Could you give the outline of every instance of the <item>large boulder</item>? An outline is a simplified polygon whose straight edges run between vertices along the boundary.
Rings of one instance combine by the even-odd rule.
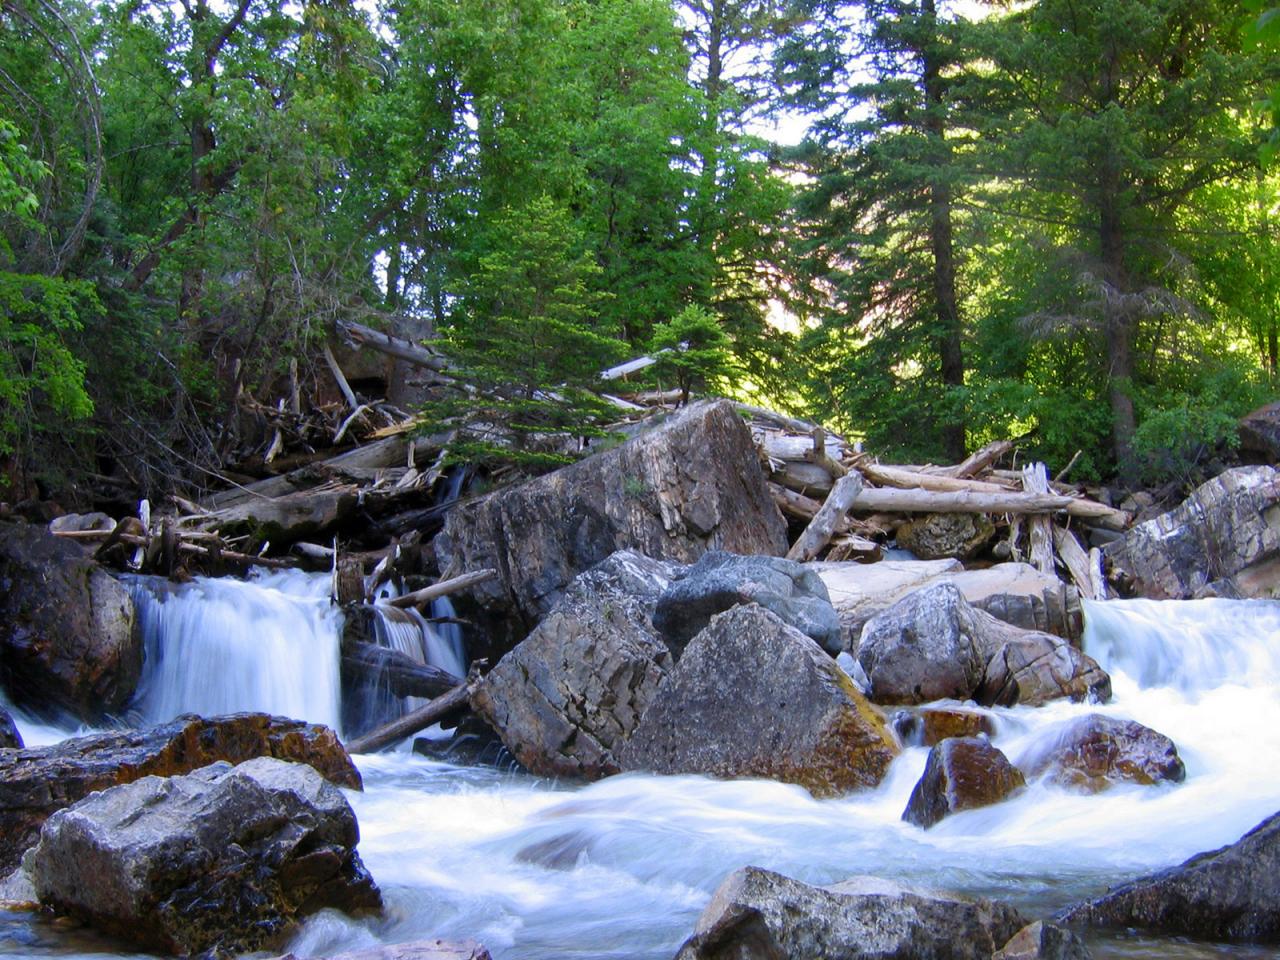
[[[1108,700],[1111,681],[1095,662],[1061,638],[1037,631],[1021,630],[971,606],[953,583],[941,582],[918,589],[865,624],[858,649],[858,661],[870,682],[869,698],[878,703],[917,704],[942,699],[975,699],[982,705],[1039,705],[1056,698]]]
[[[1077,589],[1024,563],[1003,563],[977,570],[965,570],[957,560],[887,561],[873,564],[847,563],[823,563],[809,564],[823,579],[840,620],[845,649],[855,652],[863,626],[874,616],[916,590],[935,582],[951,582],[970,604],[1013,626],[1050,633],[1072,640],[1080,639],[1083,629],[1081,597]]]
[[[708,550],[718,548],[741,554],[783,555],[787,550],[786,526],[769,493],[748,429],[732,404],[724,400],[696,403],[620,446],[528,482],[453,507],[433,545],[442,571],[459,573],[484,568],[498,570],[498,577],[459,597],[460,610],[479,620],[490,634],[493,650],[473,652],[477,656],[504,652],[546,615],[572,579],[622,548],[655,558],[690,564]]]
[[[4,709],[0,707],[0,749],[21,749],[24,745],[21,735],[11,715]]]
[[[140,633],[135,627],[135,613],[129,590],[91,560],[75,542],[52,535],[45,527],[19,524],[0,524],[0,681],[15,703],[48,718],[68,713],[82,720],[94,721],[121,708],[133,694],[141,674],[143,649]]]
[[[825,887],[812,886],[760,868],[746,867],[730,875],[718,888],[675,960],[785,960],[789,958],[837,958],[844,960],[884,960],[891,957],[918,960],[987,960],[1027,922],[1013,907],[983,899],[955,899],[917,893],[870,877]]]
[[[534,774],[594,780],[620,770],[613,751],[632,733],[672,663],[672,655],[652,625],[653,607],[678,567],[623,550],[576,579],[535,630],[500,661],[472,694],[472,705],[498,733],[506,747],[518,761]]]
[[[1181,782],[1185,777],[1185,767],[1171,739],[1134,721],[1117,719],[1100,714],[1091,714],[1066,723],[1032,745],[1018,760],[1018,766],[1029,778],[1043,777],[1049,782],[1085,793],[1096,793],[1118,783],[1154,784],[1162,782]]]
[[[56,811],[75,803],[91,793],[151,775],[168,776],[187,773],[219,760],[236,763],[261,756],[306,763],[336,785],[360,790],[361,778],[333,731],[324,726],[265,715],[248,713],[211,718],[185,716],[148,729],[104,733],[65,740],[56,745],[28,750],[0,752],[0,872],[14,867],[24,851],[36,843],[43,823]]]
[[[1003,753],[984,738],[947,738],[932,747],[922,776],[914,788],[902,817],[907,822],[928,829],[950,814],[986,806],[1001,802],[1026,785],[1022,773],[1010,763]]]
[[[995,526],[987,516],[982,514],[944,513],[922,515],[898,527],[895,535],[899,546],[909,551],[922,560],[932,560],[952,558],[960,560],[970,559],[982,551],[995,535]]]
[[[714,617],[706,628],[693,639],[653,699],[629,741],[616,753],[623,769],[669,774],[698,773],[722,777],[767,777],[804,786],[818,797],[878,785],[899,748],[880,711],[865,700],[830,656],[811,639],[755,604],[738,606]]]
[[[814,640],[834,656],[841,651],[840,623],[823,581],[817,573],[805,565],[779,557],[739,556],[714,549],[705,554],[694,564],[679,574],[658,600],[653,619],[654,625],[672,647],[677,656],[694,636],[707,626],[712,616],[738,604],[757,603]]]
[[[1113,579],[1134,595],[1155,599],[1186,599],[1210,596],[1250,598],[1280,598],[1280,471],[1266,465],[1231,469],[1197,488],[1187,500],[1171,511],[1132,528],[1124,538],[1104,548]]]
[[[42,905],[147,949],[185,955],[209,951],[236,953],[256,950],[277,940],[301,917],[325,907],[354,911],[381,907],[380,893],[355,850],[359,835],[355,815],[343,794],[310,767],[263,757],[235,766],[220,762],[179,777],[150,777],[99,792],[54,815],[45,823],[39,844],[23,857],[23,867]]]
[[[1280,401],[1276,401],[1253,410],[1240,419],[1238,429],[1241,449],[1261,455],[1271,462],[1280,461]]]
[[[1052,923],[1037,921],[1020,930],[1014,937],[992,956],[992,960],[1092,960],[1092,955],[1085,943],[1074,932]]]
[[[1060,918],[1065,922],[1114,927],[1134,927],[1170,935],[1179,935],[1214,941],[1280,944],[1280,812],[1269,817],[1234,844],[1215,851],[1202,853],[1177,866],[1113,888],[1101,897],[1064,911]]]

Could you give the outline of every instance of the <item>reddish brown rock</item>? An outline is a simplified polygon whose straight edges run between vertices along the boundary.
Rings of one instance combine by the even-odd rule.
[[[1008,760],[1003,753],[983,738],[953,738],[944,740],[931,750],[922,776],[913,791],[903,815],[903,820],[927,829],[952,813],[986,806],[1000,802],[1025,785],[1024,776]]]
[[[959,707],[925,706],[917,709],[899,711],[893,715],[893,725],[900,738],[911,745],[931,747],[948,738],[969,738],[981,735],[994,736],[996,731],[995,719],[989,712]]]
[[[1050,782],[1087,793],[1096,793],[1118,783],[1155,784],[1161,782],[1181,782],[1185,777],[1185,767],[1172,740],[1134,721],[1114,719],[1100,714],[1093,714],[1070,722],[1044,741],[1036,744],[1019,759],[1019,766],[1028,777],[1045,776]]]

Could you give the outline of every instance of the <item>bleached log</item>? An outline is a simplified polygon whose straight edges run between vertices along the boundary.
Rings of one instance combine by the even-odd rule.
[[[326,343],[323,348],[323,355],[333,377],[344,397],[349,407],[353,410],[359,408],[359,403],[329,345]]]
[[[642,356],[604,370],[599,374],[601,380],[610,380],[619,379],[658,363],[658,356]]]
[[[809,523],[815,517],[822,506],[821,502],[781,486],[775,483],[770,483],[769,488],[775,503],[784,516]],[[839,520],[834,530],[833,537],[840,537],[847,541],[848,552],[860,554],[873,554],[881,549],[878,543],[861,535],[862,525],[846,515]]]
[[[462,683],[418,709],[349,742],[346,746],[347,752],[355,754],[371,753],[422,730],[458,711],[469,707],[470,683]]]
[[[486,568],[441,581],[435,584],[390,600],[390,605],[403,608],[424,606],[431,601],[489,580],[497,576],[497,571]]]
[[[1032,565],[1043,574],[1055,576],[1053,541],[1053,522],[1048,516],[1038,515],[1029,519],[1029,558]],[[1042,463],[1032,463],[1023,468],[1023,489],[1030,494],[1048,495],[1049,491],[1049,481],[1046,466]]]
[[[337,321],[337,327],[339,331],[358,346],[366,347],[409,363],[438,373],[446,369],[447,365],[445,358],[407,339],[393,336],[352,321]]]
[[[1054,525],[1053,530],[1053,540],[1058,554],[1076,586],[1085,599],[1105,599],[1096,595],[1096,587],[1090,569],[1090,559],[1074,534],[1069,530]]]
[[[1096,599],[1107,600],[1111,594],[1104,572],[1102,551],[1095,547],[1090,549],[1088,556],[1089,566],[1089,573],[1091,584],[1091,593]]]
[[[788,430],[809,436],[818,424],[792,417],[758,406],[738,402],[734,405],[740,412],[745,413],[752,417],[768,421]]]
[[[976,476],[1013,450],[1014,445],[1011,441],[1001,440],[987,444],[969,456],[958,465],[934,469],[938,475],[960,478],[967,478]]]
[[[213,556],[244,565],[258,565],[275,568],[290,568],[296,565],[292,561],[282,558],[270,558],[219,549],[217,541],[209,541],[207,545],[189,540],[185,534],[181,534],[176,549],[183,553]],[[104,539],[114,543],[122,543],[145,548],[152,538],[132,533],[123,533],[118,530],[112,531],[93,530],[85,531],[52,531],[55,536],[80,540]]]
[[[987,513],[1037,514],[1066,511],[1073,499],[1065,496],[1020,493],[1011,491],[1000,493],[981,493],[969,491],[938,492],[916,489],[864,488],[854,505],[854,510],[868,512]]]
[[[855,471],[836,480],[828,497],[811,522],[787,553],[787,559],[803,562],[813,560],[830,541],[840,520],[844,518],[862,491],[864,482],[861,474]]]

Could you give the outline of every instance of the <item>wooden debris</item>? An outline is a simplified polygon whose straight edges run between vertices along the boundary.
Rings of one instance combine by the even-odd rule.
[[[347,743],[346,748],[349,753],[360,754],[375,752],[446,718],[452,714],[469,708],[470,692],[474,683],[471,677],[467,682],[461,683],[446,693],[439,696],[424,706]]]
[[[414,607],[422,607],[434,600],[470,587],[494,578],[498,575],[495,570],[486,568],[441,581],[435,584],[390,600],[390,605],[403,608]]]
[[[344,675],[351,673],[377,677],[385,683],[393,696],[435,698],[447,693],[463,683],[463,679],[437,667],[419,663],[404,653],[371,643],[355,643],[343,649],[342,664]]]
[[[864,482],[861,473],[850,472],[836,480],[830,494],[811,522],[787,553],[787,559],[803,562],[814,560],[831,539],[840,520],[844,517],[863,491]]]
[[[956,478],[965,478],[976,477],[1013,451],[1015,445],[1010,441],[994,441],[976,451],[959,464],[951,467],[936,468],[937,474]]]
[[[296,565],[293,560],[252,555],[221,549],[219,540],[206,543],[194,542],[185,535],[180,533],[177,550],[182,553],[220,557],[225,560],[247,566],[258,565],[275,568],[289,568]],[[92,530],[80,531],[53,531],[54,535],[66,538],[81,540],[106,539],[108,544],[123,543],[146,550],[154,540],[158,543],[160,539],[133,533],[122,533],[119,526],[113,531]]]
[[[1054,563],[1053,524],[1051,518],[1040,515],[1029,518],[1029,557],[1033,566],[1042,573],[1051,576],[1055,575]],[[1049,491],[1049,481],[1046,466],[1042,463],[1033,463],[1023,468],[1023,488],[1029,495],[1047,495]]]

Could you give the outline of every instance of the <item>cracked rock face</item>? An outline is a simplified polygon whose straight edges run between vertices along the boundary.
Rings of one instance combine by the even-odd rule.
[[[499,577],[458,596],[460,613],[479,622],[479,633],[491,635],[493,649],[472,652],[495,659],[524,637],[553,607],[573,578],[620,550],[628,549],[656,559],[689,564],[711,549],[779,556],[787,552],[786,526],[770,496],[748,427],[727,400],[697,402],[620,446],[528,482],[454,507],[434,545],[441,569],[462,572],[492,567]]]
[[[538,775],[594,780],[620,771],[614,751],[634,730],[672,662],[671,653],[652,625],[653,606],[679,567],[623,550],[574,580],[555,607],[523,642],[501,659],[472,696],[473,707],[491,724],[512,754],[527,769]]]

